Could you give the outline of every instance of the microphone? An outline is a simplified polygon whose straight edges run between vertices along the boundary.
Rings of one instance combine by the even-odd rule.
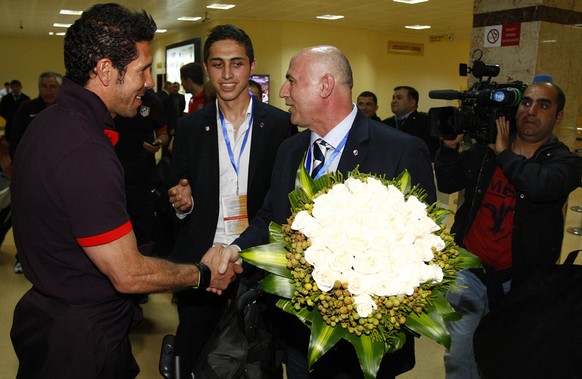
[[[453,90],[433,90],[429,91],[429,97],[433,99],[454,100],[462,99],[461,98],[461,94],[459,91]]]

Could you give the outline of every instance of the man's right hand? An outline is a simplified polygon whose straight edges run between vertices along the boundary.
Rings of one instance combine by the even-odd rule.
[[[177,185],[173,187],[168,190],[169,200],[175,210],[181,213],[187,213],[191,211],[193,205],[192,202],[192,193],[191,188],[187,179],[181,179]]]
[[[228,287],[228,285],[236,279],[236,275],[242,273],[243,269],[241,264],[241,260],[236,250],[219,244],[209,249],[202,258],[201,262],[207,265],[211,271],[211,278],[210,285],[207,290],[215,293],[219,295]]]

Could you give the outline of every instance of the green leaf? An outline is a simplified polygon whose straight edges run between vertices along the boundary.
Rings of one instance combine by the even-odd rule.
[[[434,221],[439,225],[445,222],[445,221],[448,216],[453,214],[453,213],[450,209],[441,208],[436,204],[438,203],[433,203],[427,210],[427,212]]]
[[[341,339],[342,339],[348,331],[340,326],[332,327],[325,323],[321,314],[315,309],[312,314],[312,324],[311,333],[308,351],[308,365],[310,369],[316,361],[320,358]]]
[[[435,306],[427,312],[423,312],[419,314],[412,312],[407,316],[405,327],[418,334],[427,337],[444,346],[448,349],[450,345],[451,338],[442,315],[438,311]]]
[[[364,379],[375,379],[385,352],[385,343],[380,340],[374,340],[370,335],[364,335],[358,336],[348,332],[345,338],[347,340],[354,346],[360,363],[360,366],[364,374]]]
[[[292,298],[295,287],[292,281],[288,279],[278,275],[270,274],[260,281],[261,288],[266,292],[288,299]]]
[[[278,242],[283,243],[284,241],[285,234],[282,229],[282,226],[279,224],[271,221],[269,225],[269,235],[270,243]]]
[[[313,180],[305,168],[305,164],[306,154],[304,154],[303,158],[298,168],[296,175],[295,187],[302,189],[312,202],[315,194],[313,191]]]
[[[266,271],[272,273],[291,279],[292,277],[291,271],[287,267],[286,251],[281,243],[270,243],[272,244],[262,245],[244,250],[240,254],[241,258],[249,263]]]
[[[281,299],[277,301],[276,306],[284,311],[297,317],[306,327],[311,328],[311,323],[313,310],[310,310],[304,307],[299,311],[295,309],[290,300]]]
[[[482,262],[481,262],[480,258],[466,250],[466,249],[460,247],[456,247],[459,252],[459,256],[462,260],[462,265],[463,269],[479,268],[483,268]]]
[[[395,180],[398,185],[399,190],[404,194],[410,193],[412,186],[410,173],[406,170],[404,170]]]

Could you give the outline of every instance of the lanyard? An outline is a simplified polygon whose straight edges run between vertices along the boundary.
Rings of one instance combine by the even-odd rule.
[[[223,135],[225,140],[231,164],[232,164],[238,179],[240,165],[240,161],[245,148],[252,125],[254,116],[252,110],[252,105],[253,100],[251,97],[251,116],[249,122],[249,127],[247,128],[239,154],[236,164],[234,158],[234,153],[232,149],[224,117],[218,106],[219,118],[220,118]]]
[[[325,174],[328,168],[338,155],[346,144],[349,133],[349,130],[344,136],[338,146],[334,150],[328,159],[325,160],[324,164],[314,179],[317,179]],[[311,172],[312,157],[313,143],[308,151],[308,156],[306,160],[307,167],[306,168],[308,172]]]

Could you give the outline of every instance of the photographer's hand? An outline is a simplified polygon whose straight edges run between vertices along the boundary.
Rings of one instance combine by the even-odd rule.
[[[510,141],[509,137],[510,129],[510,122],[504,117],[506,116],[501,116],[496,120],[497,132],[496,140],[494,144],[489,144],[489,146],[495,153],[497,155],[506,150],[510,147]]]

